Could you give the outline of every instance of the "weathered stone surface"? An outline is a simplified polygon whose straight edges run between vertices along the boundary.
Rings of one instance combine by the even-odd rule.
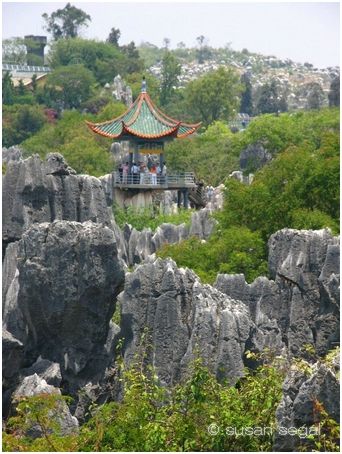
[[[3,240],[7,242],[20,239],[23,233],[34,223],[51,222],[55,220],[68,220],[82,222],[89,220],[110,225],[113,218],[107,208],[106,200],[100,180],[94,177],[83,175],[75,176],[65,162],[62,156],[56,153],[48,154],[46,163],[42,161],[37,154],[23,161],[12,161],[8,164],[6,173],[3,182]]]
[[[25,377],[37,374],[41,379],[45,380],[47,384],[56,387],[60,387],[62,379],[62,377],[59,363],[54,363],[48,360],[39,357],[35,363],[31,366],[22,370],[21,375]]]
[[[257,144],[251,144],[246,147],[240,154],[240,168],[243,170],[248,169],[254,171],[263,166],[272,159],[272,155],[260,144],[256,143]]]
[[[44,358],[60,364],[64,374],[75,376],[86,369],[85,373],[94,377],[101,372],[101,365],[107,355],[105,348],[110,320],[115,308],[115,299],[123,284],[124,274],[118,256],[113,232],[108,228],[89,222],[81,224],[67,221],[56,221],[52,223],[35,224],[24,233],[18,251],[19,287],[17,304],[23,315],[27,337],[24,341],[26,356],[36,358],[40,355]]]
[[[4,147],[2,149],[2,162],[6,164],[7,164],[11,161],[18,161],[22,160],[23,155],[22,154],[22,150],[19,146],[15,145],[17,146],[12,146],[8,148]]]
[[[264,334],[261,346],[280,347],[286,345],[292,355],[303,355],[303,344],[313,344],[318,354],[323,355],[339,340],[339,310],[338,306],[339,272],[339,251],[338,238],[333,237],[329,230],[313,231],[303,231],[284,229],[271,236],[269,243],[269,263],[270,273],[274,280],[269,280],[265,278],[258,278],[251,284],[246,283],[243,275],[219,275],[215,284],[216,288],[230,296],[245,303],[249,309],[253,321]]]
[[[2,368],[3,378],[5,381],[14,377],[17,375],[22,365],[24,357],[24,345],[9,332],[3,327],[2,334]]]
[[[242,359],[251,326],[246,307],[241,303],[235,301],[208,285],[202,285],[195,274],[190,270],[178,269],[174,261],[157,259],[156,261],[137,266],[134,272],[126,274],[125,291],[118,296],[121,303],[121,324],[122,334],[125,340],[124,357],[128,364],[134,360],[135,355],[141,351],[144,334],[146,345],[152,345],[151,349],[147,348],[149,359],[156,368],[160,379],[165,383],[169,384],[180,379],[186,372],[190,362],[195,356],[195,352],[201,356],[219,377],[228,377],[233,380],[242,375],[243,365]]]
[[[65,175],[76,174],[76,171],[70,167],[69,167],[64,158],[61,154],[57,153],[50,153],[46,156],[45,165],[45,173],[48,175]]]
[[[40,378],[37,374],[33,374],[24,378],[22,382],[13,395],[13,406],[22,399],[22,398],[49,394],[62,395],[59,389],[48,384],[44,379]],[[65,436],[77,432],[79,424],[77,419],[73,416],[71,414],[67,405],[64,401],[60,400],[56,405],[56,409],[52,409],[50,412],[51,419],[55,419],[59,426],[59,434]],[[33,420],[26,433],[29,436],[33,438],[41,437],[43,433],[42,427]]]
[[[312,368],[311,374],[307,375],[296,366],[292,368],[285,380],[283,386],[283,397],[278,407],[276,414],[278,429],[273,447],[275,451],[297,451],[300,445],[307,438],[289,434],[289,428],[300,430],[298,435],[305,434],[303,427],[308,430],[312,425],[320,422],[320,413],[316,405],[323,405],[323,407],[330,417],[339,423],[339,388],[340,388],[336,369],[323,363],[316,363]]]
[[[189,237],[189,227],[185,224],[176,225],[168,223],[164,223],[157,227],[152,238],[154,245],[154,251],[152,248],[152,252],[153,252],[161,247],[162,245],[167,243],[172,244],[180,242]]]
[[[196,236],[201,239],[207,239],[211,234],[214,228],[217,223],[217,221],[211,217],[212,210],[205,208],[200,210],[193,213],[191,220],[191,224],[189,234],[189,236]]]
[[[3,263],[2,290],[3,295],[2,318],[3,327],[22,342],[25,342],[27,336],[25,319],[18,304],[19,282],[19,273],[17,261],[18,255],[19,242],[15,242],[7,245],[4,261]]]
[[[207,201],[206,208],[207,208],[213,211],[214,210],[219,210],[223,208],[223,204],[224,192],[225,188],[224,184],[222,184],[214,188],[210,187],[206,187],[206,191]]]
[[[233,178],[242,183],[249,185],[252,183],[254,178],[254,174],[252,173],[251,173],[248,175],[244,175],[242,171],[233,171],[229,176],[229,178]]]

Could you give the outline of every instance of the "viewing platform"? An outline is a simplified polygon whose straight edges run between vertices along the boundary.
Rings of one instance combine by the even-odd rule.
[[[172,173],[165,176],[161,175],[152,175],[151,173],[131,175],[122,175],[117,171],[113,173],[113,186],[122,189],[142,189],[155,190],[159,189],[164,190],[178,190],[196,187],[195,178],[193,172],[177,173]]]

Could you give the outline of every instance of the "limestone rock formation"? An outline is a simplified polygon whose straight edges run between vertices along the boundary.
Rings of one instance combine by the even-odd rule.
[[[8,164],[6,173],[3,182],[3,241],[8,242],[20,239],[22,235],[33,223],[50,222],[57,220],[66,220],[82,222],[89,220],[110,225],[112,218],[109,213],[101,183],[97,178],[85,175],[74,175],[60,154],[48,154],[46,161],[42,161],[38,155],[34,155],[22,161],[12,161]]]
[[[339,313],[338,300],[339,278],[339,239],[333,236],[329,230],[313,231],[301,231],[290,229],[283,229],[270,237],[269,244],[269,267],[272,280],[265,278],[258,278],[251,284],[246,283],[243,275],[219,275],[215,284],[216,288],[230,296],[245,303],[250,311],[252,319],[258,328],[270,337],[263,340],[261,345],[281,347],[282,343],[287,346],[291,355],[302,355],[304,344],[312,344],[320,355],[325,354],[339,339]]]
[[[4,147],[2,149],[2,162],[6,164],[7,164],[11,161],[18,161],[22,160],[23,156],[23,154],[22,149],[18,146],[12,146],[8,148]]]
[[[189,364],[197,354],[204,358],[212,370],[219,376],[229,378],[233,381],[243,374],[243,355],[247,339],[252,325],[248,316],[248,310],[243,304],[233,300],[210,286],[201,284],[194,273],[187,269],[179,269],[171,259],[164,260],[158,259],[138,266],[133,272],[126,275],[125,289],[119,296],[121,308],[121,325],[122,335],[125,339],[124,354],[125,361],[130,365],[146,341],[146,348],[149,359],[155,366],[161,380],[167,384],[173,383],[186,374]]]
[[[272,155],[264,148],[262,144],[257,143],[255,144],[251,144],[246,147],[240,154],[240,169],[245,170],[254,171],[265,165],[266,163],[272,159]]]
[[[340,386],[338,376],[339,367],[329,364],[320,361],[314,365],[308,368],[307,374],[297,366],[294,366],[286,378],[283,385],[283,397],[278,407],[276,415],[278,428],[273,449],[276,451],[297,451],[306,439],[307,434],[317,434],[316,431],[323,430],[318,424],[321,419],[321,410],[326,411],[329,416],[339,423],[339,390]],[[298,433],[294,435],[290,430],[291,428],[294,433],[297,429]]]
[[[31,364],[40,356],[45,359],[59,364],[65,382],[76,383],[101,377],[111,354],[115,335],[109,323],[115,308],[116,295],[121,291],[124,279],[123,267],[118,257],[114,233],[108,228],[88,221],[82,224],[69,221],[56,221],[52,223],[33,224],[23,235],[17,246],[17,271],[13,274],[18,286],[17,299],[4,300],[5,328],[17,338],[18,344],[12,343],[14,353],[23,346],[26,363]],[[20,314],[20,323],[13,320]],[[33,371],[39,371],[37,363]]]

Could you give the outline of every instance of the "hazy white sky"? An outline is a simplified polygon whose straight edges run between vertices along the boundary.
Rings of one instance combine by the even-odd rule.
[[[218,47],[230,42],[235,50],[246,48],[252,51],[283,58],[288,58],[303,63],[307,61],[318,67],[323,67],[339,65],[339,33],[340,11],[339,2],[215,2],[123,2],[71,2],[72,5],[82,9],[90,15],[92,20],[90,26],[83,31],[83,37],[105,40],[112,27],[119,28],[121,32],[120,44],[125,44],[133,40],[137,44],[144,40],[161,46],[165,37],[170,38],[172,47],[182,40],[188,46],[194,46],[198,35],[203,35],[209,39],[209,45]],[[28,34],[47,35],[43,28],[44,22],[41,16],[44,12],[49,14],[59,8],[63,8],[67,2],[12,2],[2,2],[2,34],[4,38]]]

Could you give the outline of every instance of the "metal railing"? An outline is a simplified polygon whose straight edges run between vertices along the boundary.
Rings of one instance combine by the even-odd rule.
[[[2,66],[2,70],[5,71],[27,72],[32,73],[44,73],[51,72],[51,71],[50,67],[46,66],[31,66],[27,65],[13,64],[3,63]]]
[[[117,171],[113,172],[114,181],[114,185],[121,186],[139,185],[171,187],[174,186],[182,186],[195,185],[195,180],[193,172],[173,173],[165,175],[154,174],[147,172],[135,174],[130,174],[126,175]]]

